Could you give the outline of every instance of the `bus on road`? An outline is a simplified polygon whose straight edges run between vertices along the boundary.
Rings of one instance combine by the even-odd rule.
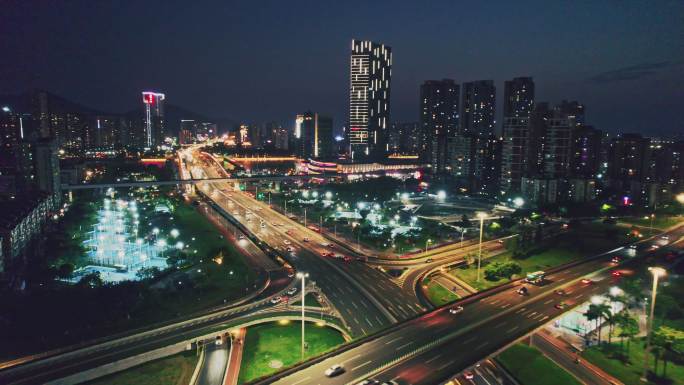
[[[533,284],[539,285],[543,284],[545,278],[545,274],[547,274],[543,271],[537,271],[532,273],[528,273],[525,279],[526,282]]]

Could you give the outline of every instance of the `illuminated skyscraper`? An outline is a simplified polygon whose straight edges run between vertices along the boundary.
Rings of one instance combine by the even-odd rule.
[[[444,172],[449,163],[449,157],[447,148],[447,139],[455,135],[459,122],[459,96],[460,90],[459,85],[450,79],[438,80],[429,80],[423,83],[420,88],[421,118],[421,153],[425,156],[425,160],[431,163],[433,172]]]
[[[492,80],[479,80],[462,84],[463,91],[462,110],[460,118],[460,133],[467,135],[487,136],[493,133],[495,125],[495,101],[496,89]]]
[[[165,95],[161,93],[146,91],[142,93],[145,110],[144,122],[145,146],[149,148],[162,144],[164,139],[165,132],[164,128],[165,124],[164,119],[164,105]]]
[[[387,151],[386,137],[390,122],[390,88],[392,57],[391,48],[382,44],[369,41],[352,40],[350,67],[350,94],[349,127],[347,137],[349,148],[349,154],[352,159],[369,159],[378,160],[383,159]]]
[[[534,106],[535,92],[535,85],[533,79],[530,77],[518,77],[508,81],[505,81],[504,92],[504,118],[523,117],[528,117]]]
[[[305,159],[312,158],[317,159],[328,158],[332,156],[333,152],[333,129],[332,118],[315,113],[309,111],[303,114],[297,115],[295,121],[294,139],[298,156]]]

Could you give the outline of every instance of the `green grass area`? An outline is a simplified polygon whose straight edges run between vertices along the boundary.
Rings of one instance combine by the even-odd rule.
[[[272,361],[280,361],[283,367],[290,366],[300,361],[301,331],[299,322],[291,322],[285,325],[278,323],[269,323],[248,328],[244,344],[244,350],[238,383],[243,383],[272,373],[280,369],[271,367]],[[305,329],[305,339],[308,344],[308,348],[305,352],[305,359],[318,355],[344,343],[344,338],[336,329],[321,327],[307,322]]]
[[[643,373],[644,351],[643,339],[632,342],[627,350],[626,343],[623,350],[618,343],[608,344],[599,348],[595,346],[588,349],[583,353],[584,358],[606,371],[626,384],[639,384]],[[662,360],[658,370],[659,377],[656,379],[651,377],[652,383],[668,383],[678,385],[684,384],[684,365],[668,362],[667,371],[667,379],[662,378]],[[653,360],[649,359],[650,370],[653,370]]]
[[[323,306],[316,298],[313,294],[309,293],[307,293],[305,297],[305,305],[308,307],[323,307]],[[290,303],[291,306],[301,306],[301,301],[297,300],[297,301]]]
[[[624,218],[620,218],[619,221],[620,222],[642,227],[651,227],[659,229],[665,229],[684,221],[684,217],[676,217],[670,216],[656,215],[652,223],[650,218],[645,217]]]
[[[142,364],[138,366],[85,383],[88,385],[117,385],[121,384],[132,385],[184,385],[189,383],[196,366],[198,359],[195,351],[190,351]]]
[[[507,251],[490,258],[483,257],[482,267],[480,273],[480,281],[477,280],[477,274],[476,261],[469,265],[451,269],[448,273],[456,276],[477,289],[484,290],[510,281],[504,278],[497,280],[488,280],[484,278],[484,271],[488,264],[496,262],[514,262],[520,265],[522,270],[519,276],[512,276],[513,280],[530,272],[544,270],[609,250],[627,242],[627,235],[616,226],[592,223],[590,224],[583,224],[580,228],[561,234],[541,243],[529,256],[515,258],[513,251]]]
[[[426,291],[429,301],[436,306],[440,306],[447,303],[454,301],[459,298],[455,294],[448,290],[440,284],[434,281],[427,277],[423,282],[423,286],[428,286]]]
[[[502,364],[522,385],[544,385],[548,384],[561,385],[580,385],[581,383],[563,369],[547,358],[539,351],[532,347],[521,344],[511,346],[497,357]]]

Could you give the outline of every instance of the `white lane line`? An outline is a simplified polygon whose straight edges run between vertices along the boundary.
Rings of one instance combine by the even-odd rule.
[[[351,304],[358,310],[359,309],[355,302],[353,301],[351,301]]]
[[[498,299],[496,299],[496,300],[489,302],[489,304],[494,305],[502,300]]]
[[[401,349],[410,345],[414,343],[413,342],[409,342],[396,348],[395,350],[401,350]]]
[[[477,346],[475,350],[478,350],[484,347],[488,344],[489,344],[489,341],[486,341],[481,344]]]
[[[526,310],[526,308],[524,307],[520,309],[515,312],[515,314],[518,314]]]
[[[565,281],[567,278],[563,277],[565,278],[561,278],[554,281],[558,283]]]
[[[584,294],[580,294],[576,296],[575,295],[574,299],[578,299],[582,297],[583,295]]]
[[[438,371],[440,371],[445,369],[453,364],[454,364],[455,361],[451,361],[443,365],[438,368]]]
[[[352,368],[351,371],[353,371],[359,368],[369,364],[373,361],[371,360],[370,360],[366,362],[357,366]]]
[[[497,329],[504,326],[505,324],[506,326],[507,321],[503,321],[505,322],[502,322],[494,327],[496,328],[494,329]]]
[[[527,318],[530,318],[536,314],[537,314],[536,310],[535,312],[533,312],[528,315],[527,314]]]
[[[439,354],[437,355],[432,358],[429,358],[431,359],[425,361],[426,364],[428,364],[441,357],[441,354]]]
[[[385,345],[388,345],[399,340],[405,338],[402,336],[395,338],[387,342],[385,342]]]
[[[369,326],[372,327],[373,327],[373,325],[370,320],[366,317],[365,319]]]
[[[553,299],[550,299],[546,301],[545,300],[544,305],[546,305],[554,301]]]
[[[504,309],[512,305],[509,303],[507,303],[499,307],[502,309]]]
[[[361,356],[362,355],[358,354],[354,356],[343,361],[342,360],[342,364],[346,363],[357,358]]]
[[[296,385],[308,380],[312,377],[309,376],[305,378],[298,381],[292,383],[291,385]]]
[[[468,339],[469,340],[464,341],[464,344],[468,344],[473,341],[478,337],[474,336]]]
[[[512,332],[518,329],[519,327],[520,326],[515,326],[505,332],[507,333],[507,334]]]
[[[542,322],[551,317],[547,316],[549,315],[545,316],[540,320]]]

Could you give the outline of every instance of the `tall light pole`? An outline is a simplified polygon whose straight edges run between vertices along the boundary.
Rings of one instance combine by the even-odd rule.
[[[307,210],[305,206],[304,211],[304,225],[306,228],[307,224]]]
[[[650,351],[651,346],[652,332],[654,313],[656,298],[658,281],[660,277],[666,275],[666,270],[660,267],[649,267],[649,271],[653,274],[653,281],[650,312],[649,317],[647,321],[647,340],[646,349],[644,353],[644,363],[643,374],[641,378],[641,382],[648,382],[647,376],[648,368],[648,358]]]
[[[303,273],[299,272],[296,274],[297,278],[301,279],[302,286],[301,287],[301,347],[301,360],[304,361],[305,343],[305,284],[305,279],[310,275],[307,273]]]
[[[487,214],[483,213],[478,213],[477,216],[480,220],[480,233],[479,238],[478,255],[477,276],[477,282],[481,281],[480,280],[481,259],[482,253],[483,228],[484,220]]]
[[[428,243],[429,245],[432,241],[431,239],[427,239],[425,245],[425,255],[427,255]]]

